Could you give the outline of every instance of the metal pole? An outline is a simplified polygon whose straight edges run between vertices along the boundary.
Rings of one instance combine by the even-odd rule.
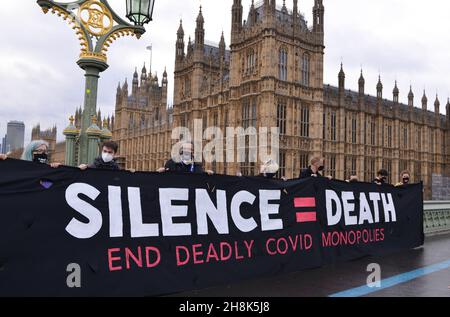
[[[88,137],[85,131],[92,125],[92,116],[96,115],[97,103],[98,81],[100,77],[100,73],[108,68],[107,64],[103,62],[100,62],[94,59],[79,59],[78,64],[85,72],[85,83],[84,106],[82,117],[82,121],[80,137],[79,150],[78,164],[88,164],[92,162],[96,155],[91,154],[88,150]]]

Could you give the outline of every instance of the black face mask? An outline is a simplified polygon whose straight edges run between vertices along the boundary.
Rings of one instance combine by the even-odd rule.
[[[403,178],[403,184],[408,184],[410,179],[408,178]]]
[[[383,177],[385,176],[381,177],[381,179],[380,179],[382,183],[385,183],[387,181],[387,177]]]
[[[270,179],[274,178],[276,174],[274,173],[265,173],[264,175],[265,177]]]
[[[324,166],[320,166],[318,169],[318,171],[324,171],[325,167]]]
[[[48,163],[48,155],[45,153],[42,153],[38,154],[33,154],[33,162],[37,163],[46,164]]]

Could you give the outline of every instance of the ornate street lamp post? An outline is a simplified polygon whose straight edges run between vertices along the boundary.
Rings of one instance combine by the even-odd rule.
[[[110,45],[117,39],[124,36],[135,36],[139,39],[145,32],[143,25],[151,21],[155,0],[126,0],[127,10],[126,16],[133,24],[128,23],[119,17],[112,9],[106,0],[80,0],[67,3],[62,3],[50,0],[38,0],[37,3],[45,13],[50,12],[61,17],[71,25],[79,39],[81,48],[80,57],[77,63],[85,72],[86,79],[84,101],[84,106],[80,131],[75,142],[72,140],[74,131],[73,127],[66,129],[72,141],[66,143],[66,163],[73,165],[92,162],[98,154],[98,144],[102,131],[92,119],[96,115],[97,93],[99,74],[108,68],[107,59],[107,52]],[[78,157],[70,157],[70,153],[78,153]],[[78,147],[78,151],[74,148],[67,147]]]

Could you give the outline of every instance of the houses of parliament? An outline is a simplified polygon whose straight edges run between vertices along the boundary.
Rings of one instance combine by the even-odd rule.
[[[231,42],[228,50],[223,35],[217,46],[205,42],[205,21],[201,7],[196,20],[195,37],[186,41],[185,33],[181,21],[176,36],[174,48],[175,65],[173,107],[168,107],[168,77],[165,71],[160,84],[157,76],[143,68],[140,74],[134,73],[130,94],[127,81],[117,89],[113,139],[119,143],[119,161],[124,167],[151,172],[162,166],[171,155],[171,147],[177,140],[171,140],[172,128],[182,126],[193,130],[194,119],[202,119],[204,127],[216,126],[225,131],[226,127],[278,127],[280,134],[279,175],[295,179],[313,155],[325,156],[325,173],[339,179],[346,179],[351,175],[357,175],[360,180],[371,181],[380,168],[388,170],[391,182],[397,182],[401,170],[410,170],[413,181],[424,181],[425,198],[431,198],[432,174],[448,175],[450,163],[450,101],[446,106],[446,115],[441,115],[439,97],[428,99],[424,91],[419,105],[416,97],[410,89],[407,105],[399,103],[399,89],[393,85],[392,98],[386,99],[381,77],[376,87],[376,97],[365,94],[365,81],[362,71],[358,84],[358,92],[346,89],[345,73],[342,64],[338,76],[338,87],[323,83],[325,10],[322,0],[315,0],[312,26],[307,25],[305,18],[299,13],[298,0],[293,0],[293,9],[287,9],[285,1],[278,7],[275,0],[265,0],[257,4],[252,1],[248,16],[244,21],[242,0],[234,0],[231,9]],[[204,164],[217,173],[235,175],[239,172],[245,175],[259,174],[259,163],[214,162]],[[434,111],[428,111],[428,103],[434,103]]]

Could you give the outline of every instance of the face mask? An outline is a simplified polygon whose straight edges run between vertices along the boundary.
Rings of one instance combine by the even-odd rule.
[[[274,173],[265,173],[264,175],[265,177],[270,179],[274,178],[276,174]]]
[[[324,166],[320,166],[318,169],[318,171],[322,171],[326,168]]]
[[[408,184],[409,182],[409,178],[403,178],[403,182],[404,184]]]
[[[181,157],[184,162],[190,162],[192,159],[192,153],[190,152],[182,152],[182,153]]]
[[[48,163],[48,155],[45,153],[36,154],[38,153],[34,154],[33,155],[33,162],[37,163],[46,164]]]
[[[114,157],[113,156],[113,155],[109,153],[103,152],[102,155],[102,160],[106,163],[108,163],[112,161]]]
[[[387,181],[387,177],[382,177],[381,180],[382,182],[386,182]]]

